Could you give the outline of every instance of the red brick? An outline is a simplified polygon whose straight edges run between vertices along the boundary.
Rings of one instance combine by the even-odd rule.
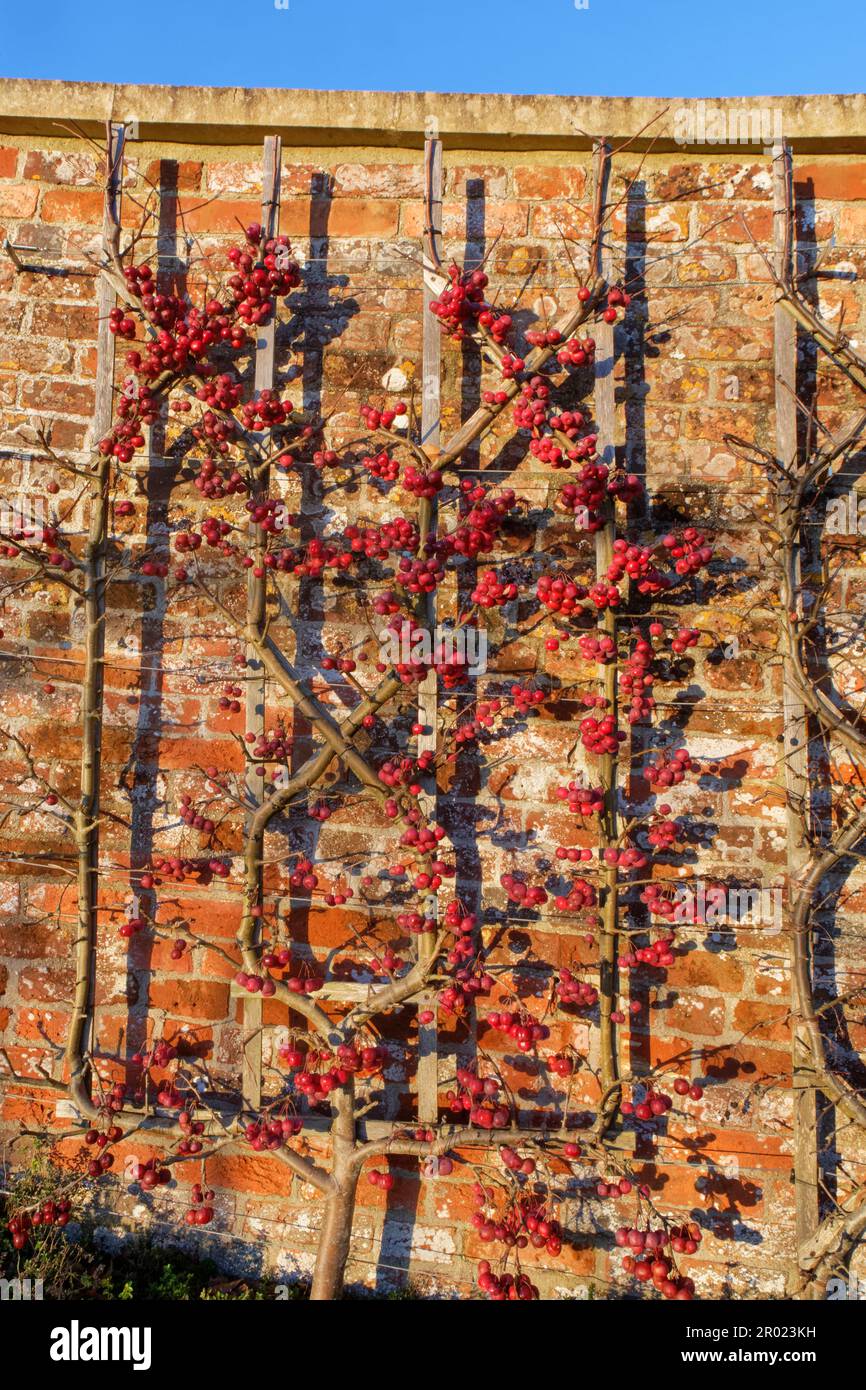
[[[21,1000],[36,1000],[43,1002],[69,1001],[73,995],[75,980],[75,971],[72,965],[48,961],[35,966],[21,970],[18,975],[18,989]]]
[[[744,1033],[748,1033],[752,1041],[757,1044],[766,1039],[785,1044],[791,1041],[793,1026],[789,1007],[784,1004],[774,1005],[763,1002],[742,999],[736,1006],[734,1013],[734,1025]]]
[[[0,216],[14,221],[18,221],[32,216],[36,210],[39,194],[39,189],[25,184],[0,185]]]
[[[670,970],[669,977],[673,985],[678,988],[686,985],[713,988],[719,991],[736,993],[741,990],[743,982],[743,969],[735,960],[705,951],[694,950],[677,957],[676,963]]]
[[[206,981],[185,979],[177,980],[164,978],[150,982],[149,997],[151,1007],[165,1010],[169,1014],[179,1018],[216,1020],[228,1017],[229,999],[229,984]]]
[[[587,177],[585,169],[572,165],[532,165],[515,167],[514,172],[514,191],[519,198],[546,200],[571,199],[578,200],[583,197],[586,187]]]
[[[92,226],[96,227],[101,226],[104,210],[104,196],[102,190],[87,190],[53,189],[45,193],[42,206],[42,217],[45,222]],[[36,195],[35,188],[32,192]]]
[[[22,394],[22,404],[40,413],[60,413],[91,417],[95,402],[95,392],[93,388],[69,382],[53,379],[49,381],[37,381],[25,385]]]
[[[71,339],[96,338],[97,330],[97,316],[95,307],[81,306],[66,306],[39,304],[34,311],[32,323],[32,333],[36,336],[53,337]]]
[[[180,191],[199,190],[201,183],[203,166],[201,162],[192,160],[178,162],[171,160],[155,160],[148,163],[145,173],[146,180],[155,187],[159,187],[162,179],[164,188],[176,188]]]
[[[0,178],[14,178],[16,173],[18,156],[19,151],[13,147],[0,147]]]
[[[231,1191],[288,1196],[292,1182],[292,1175],[286,1166],[278,1159],[253,1153],[247,1154],[227,1154],[220,1151],[208,1159],[208,1183],[214,1187]]]
[[[698,210],[698,237],[708,242],[745,243],[752,245],[752,238],[761,248],[773,243],[773,209],[768,206],[753,206],[734,203],[703,204]]]
[[[798,200],[815,199],[837,201],[857,201],[866,199],[866,161],[850,162],[834,160],[828,162],[816,163],[796,163],[794,173],[795,193]]]
[[[99,183],[102,163],[93,152],[47,151],[29,151],[25,157],[24,178],[55,184],[92,186]]]
[[[19,1010],[14,1023],[14,1030],[20,1040],[28,1039],[34,1042],[61,1044],[65,1045],[68,1036],[71,1019],[71,1014],[54,1009],[36,1008],[29,1008],[25,1006]]]

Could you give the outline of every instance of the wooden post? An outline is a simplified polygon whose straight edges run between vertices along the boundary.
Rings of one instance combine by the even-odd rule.
[[[99,819],[104,671],[106,559],[111,461],[97,456],[95,446],[110,431],[113,418],[116,339],[109,329],[109,315],[116,302],[115,290],[105,276],[99,276],[96,288],[98,324],[95,398],[91,444],[97,461],[90,473],[88,535],[85,556],[85,649],[81,712],[82,744],[79,805],[76,812],[75,831],[78,855],[78,926],[74,954],[76,978],[72,1019],[66,1050],[73,1098],[85,1106],[90,1100],[91,1079],[88,1058],[96,1032],[95,1020],[98,877],[100,844]],[[107,132],[107,169],[102,230],[104,247],[119,235],[123,174],[124,124],[109,122]]]
[[[442,146],[435,120],[429,120],[425,132],[424,163],[425,193],[425,221],[423,251],[423,333],[421,435],[423,446],[434,459],[440,443],[440,400],[441,330],[438,321],[428,307],[441,289],[440,246],[442,223]],[[419,1121],[434,1123],[438,1117],[438,1043],[435,1016],[431,1023],[419,1024],[419,1047],[417,1080]],[[438,750],[437,672],[431,668],[419,686],[418,722],[425,726],[425,732],[418,736],[418,753]],[[435,532],[437,524],[437,502],[422,500],[420,510],[422,545],[426,533]],[[436,598],[432,593],[426,598],[424,618],[431,633],[436,623]],[[430,932],[419,938],[419,958],[428,959],[432,944]],[[426,914],[438,920],[438,895],[431,895]],[[426,805],[427,814],[436,814],[436,792]],[[422,996],[422,1005],[428,1002],[428,996]]]
[[[609,1126],[617,1109],[617,1093],[611,1090],[618,1076],[616,1028],[612,1016],[617,989],[617,948],[618,874],[615,864],[603,867],[604,897],[599,945],[600,1075],[606,1098],[597,1121],[603,1130]],[[614,325],[601,321],[596,328],[596,369],[593,408],[598,437],[597,458],[612,471],[615,467],[615,393],[614,372],[615,354]],[[610,167],[610,147],[602,139],[595,146],[595,178],[600,219],[598,235],[593,247],[596,263],[590,270],[607,281],[610,271],[610,253],[604,244],[603,228]],[[603,847],[614,844],[617,837],[617,754],[604,756],[600,761],[601,782],[605,792],[605,804],[601,825]],[[616,533],[615,504],[609,497],[604,504],[604,525],[595,535],[596,578],[606,582]],[[608,707],[604,713],[616,715],[617,679],[618,662],[614,661],[603,664],[600,674]],[[617,619],[615,610],[606,608],[600,625],[617,646]]]
[[[245,1105],[256,1111],[260,1106],[262,1085],[262,1034],[263,1002],[260,995],[245,995],[243,1005],[243,1051],[242,1092]],[[279,231],[280,195],[281,140],[279,136],[269,136],[264,140],[262,194],[262,226],[265,239],[275,236]],[[266,683],[264,670],[253,648],[248,648],[247,657],[255,664],[247,669],[246,694],[246,731],[259,736],[264,732]],[[275,311],[266,327],[257,328],[254,386],[256,395],[273,387],[275,363],[276,317]],[[261,631],[265,616],[266,578],[257,578],[250,569],[248,580],[248,613],[250,621]],[[246,792],[258,803],[264,788],[254,768],[250,767],[246,777]],[[260,527],[255,527],[252,534],[253,554],[258,564],[265,552],[265,537]],[[256,493],[266,497],[270,479],[269,470],[260,476]],[[261,887],[261,869],[259,875],[259,891]]]
[[[817,1145],[817,1092],[808,1075],[802,1072],[812,1064],[801,1025],[795,1025],[793,1037],[795,1223],[798,1249],[811,1240],[819,1226],[819,1201]],[[792,674],[790,660],[786,657],[783,672],[784,746],[789,880],[802,868],[809,856],[808,837],[810,810],[807,715]],[[774,328],[776,451],[779,462],[795,471],[798,463],[797,430],[797,324],[779,303],[775,307]],[[793,215],[792,159],[790,147],[785,143],[774,148],[773,167],[774,215],[774,268],[780,279],[787,280],[792,273]],[[799,585],[801,560],[797,556],[795,576]],[[797,1008],[796,990],[792,1004]]]

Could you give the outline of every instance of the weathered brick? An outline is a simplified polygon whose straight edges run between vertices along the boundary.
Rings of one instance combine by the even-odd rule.
[[[7,185],[3,183],[0,187],[0,216],[16,222],[34,215],[39,197],[39,190],[26,184]]]

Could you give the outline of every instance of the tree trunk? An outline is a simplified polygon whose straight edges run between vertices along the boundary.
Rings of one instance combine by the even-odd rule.
[[[310,1298],[314,1301],[340,1300],[343,1290],[346,1264],[348,1260],[353,1223],[358,1171],[354,1166],[340,1165],[340,1170],[333,1173],[339,1185],[337,1191],[327,1198]]]
[[[355,1154],[355,1084],[351,1079],[346,1086],[332,1093],[332,1178],[337,1187],[327,1198],[310,1297],[312,1301],[331,1301],[341,1299],[352,1233],[356,1192],[360,1171]]]

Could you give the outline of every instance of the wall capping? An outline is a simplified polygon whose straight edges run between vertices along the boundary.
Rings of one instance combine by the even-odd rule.
[[[13,79],[0,79],[0,134],[65,138],[57,123],[76,124],[88,135],[102,137],[105,120],[138,120],[141,140],[216,145],[258,145],[267,133],[278,133],[287,145],[422,147],[427,116],[439,119],[444,144],[453,148],[519,150],[587,149],[592,135],[603,134],[617,143],[630,139],[633,150],[644,150],[651,144],[660,152],[682,148],[684,154],[761,148],[760,143],[676,143],[674,119],[681,108],[699,108],[698,98],[618,98],[579,96],[294,90],[280,89],[183,87]],[[866,151],[866,94],[704,99],[704,109],[724,112],[726,118],[759,110],[779,112],[782,130],[795,152],[828,153]]]

